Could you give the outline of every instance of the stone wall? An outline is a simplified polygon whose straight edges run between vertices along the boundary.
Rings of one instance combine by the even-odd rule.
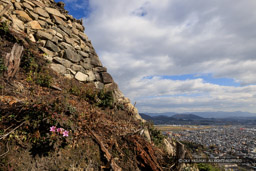
[[[129,99],[125,98],[121,91],[119,90],[117,85],[113,80],[111,76],[103,66],[90,41],[84,31],[85,29],[82,23],[82,20],[77,20],[64,9],[64,2],[55,3],[54,0],[0,0],[0,15],[2,10],[1,22],[6,22],[17,31],[27,34],[28,38],[33,42],[37,43],[45,58],[51,62],[50,66],[54,71],[71,79],[76,79],[82,82],[93,82],[96,88],[101,89],[105,88],[114,92],[114,96],[117,102],[123,104],[136,118],[141,119],[136,108],[130,103]]]

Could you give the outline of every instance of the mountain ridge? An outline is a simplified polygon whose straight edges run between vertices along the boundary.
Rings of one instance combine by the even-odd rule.
[[[141,117],[146,120],[152,122],[156,125],[164,125],[168,124],[183,125],[252,125],[256,124],[256,116],[252,117],[237,117],[217,118],[204,118],[196,115],[190,114],[178,114],[170,116],[162,115],[156,116],[150,116],[146,114],[140,113]]]
[[[216,111],[218,112],[190,112],[191,115],[192,114],[196,115],[200,117],[209,118],[220,118],[237,117],[256,117],[256,113],[244,112],[240,111],[228,112],[220,111]],[[168,116],[170,117],[177,114],[179,115],[180,114],[188,114],[190,113],[178,113],[172,112],[156,113],[148,113],[146,112],[144,113],[150,116],[157,116],[159,115]]]

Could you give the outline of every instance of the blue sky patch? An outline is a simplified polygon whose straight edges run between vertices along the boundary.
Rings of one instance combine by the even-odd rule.
[[[143,7],[141,7],[132,12],[132,14],[138,16],[143,17],[147,15],[147,12],[145,8]]]
[[[189,80],[198,79],[200,78],[204,80],[204,82],[218,85],[223,86],[230,86],[239,87],[240,85],[241,84],[237,82],[233,79],[229,78],[215,78],[211,75],[213,74],[204,74],[200,75],[196,74],[186,74],[184,75],[177,75],[167,76],[169,75],[161,76],[157,76],[161,78],[161,79],[178,80]],[[152,76],[147,76],[142,79],[151,79],[154,77]]]
[[[89,3],[89,0],[78,0],[74,2],[67,2],[69,1],[65,2],[64,0],[65,4],[65,9],[70,12],[68,13],[77,19],[80,19],[86,17],[84,18],[88,18],[91,13],[92,10]],[[57,2],[64,1],[62,0],[54,0]]]

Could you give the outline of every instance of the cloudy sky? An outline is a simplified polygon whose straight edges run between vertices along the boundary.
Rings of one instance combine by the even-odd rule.
[[[91,40],[104,66],[106,66],[121,90],[136,106],[140,112],[172,112],[219,111],[247,111],[256,113],[256,5],[256,0],[213,0],[209,1],[203,0],[64,0],[67,9],[75,18],[84,18],[85,32]]]

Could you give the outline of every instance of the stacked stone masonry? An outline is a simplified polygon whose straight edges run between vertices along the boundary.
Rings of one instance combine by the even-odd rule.
[[[57,3],[52,0],[0,0],[0,12],[7,8],[7,11],[0,17],[1,22],[7,22],[11,27],[20,32],[27,34],[29,39],[33,42],[38,44],[40,49],[47,60],[51,62],[50,66],[54,71],[71,79],[76,79],[82,82],[93,82],[98,89],[106,88],[110,90],[114,91],[116,100],[126,105],[132,113],[137,113],[137,110],[130,102],[120,91],[105,67],[104,68],[90,41],[84,31],[85,29],[82,23],[82,20],[78,20],[74,18],[64,9],[64,2],[59,2]],[[136,117],[140,119],[140,115],[136,114]]]
[[[106,72],[106,68],[103,67],[88,38],[84,33],[84,28],[81,21],[75,19],[65,11],[63,3],[55,3],[49,0],[0,0],[0,11],[4,9],[9,4],[11,5],[9,12],[5,13],[1,20],[4,21],[8,21],[10,25],[18,31],[26,33],[31,41],[39,44],[40,48],[46,59],[51,62],[51,68],[55,71],[69,78],[74,78],[83,82],[95,82],[95,84],[98,88],[102,88],[106,84],[112,84],[114,79]]]

